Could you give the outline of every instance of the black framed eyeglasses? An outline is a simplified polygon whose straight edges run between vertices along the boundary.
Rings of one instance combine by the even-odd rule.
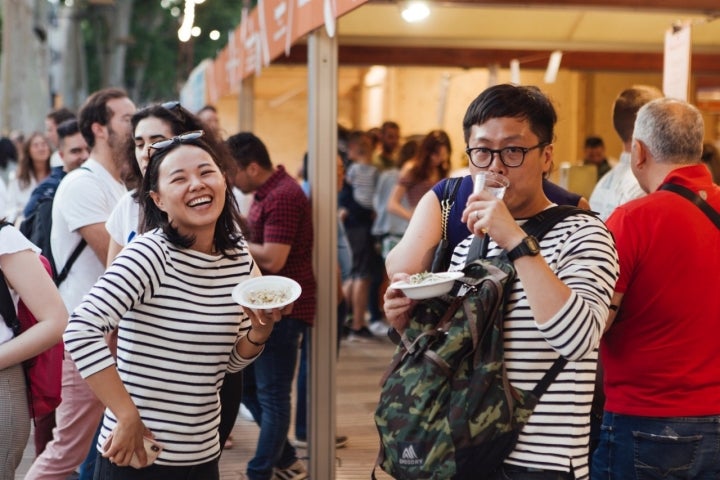
[[[204,132],[201,130],[186,132],[171,138],[158,141],[150,144],[148,148],[152,150],[160,150],[168,148],[173,145],[178,144],[183,144],[193,140],[195,140],[203,136]]]
[[[501,149],[492,149],[485,147],[468,147],[465,151],[473,165],[479,168],[485,168],[489,167],[493,160],[495,154],[497,154],[504,165],[509,168],[520,167],[523,163],[526,155],[529,151],[549,145],[549,142],[541,142],[534,146],[530,147],[509,146]]]

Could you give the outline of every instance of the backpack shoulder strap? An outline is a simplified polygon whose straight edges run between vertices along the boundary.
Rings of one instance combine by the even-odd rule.
[[[80,242],[74,249],[62,270],[60,271],[55,279],[56,286],[59,286],[67,277],[72,266],[75,262],[84,249],[87,244],[86,240],[83,238],[81,238]]]
[[[574,214],[585,214],[591,216],[595,216],[594,212],[582,209],[577,207],[565,205],[558,205],[542,211],[527,220],[523,227],[526,233],[535,237],[539,240],[543,238],[554,226],[562,220]]]
[[[522,227],[528,235],[533,235],[539,240],[543,238],[555,225],[565,218],[575,214],[586,214],[592,216],[596,216],[593,212],[567,205],[558,205],[545,210],[528,219]],[[533,394],[538,398],[542,396],[549,386],[563,369],[567,363],[567,359],[560,355],[554,362],[551,367],[544,375],[533,390]],[[488,241],[487,236],[481,237],[475,237],[472,242],[468,254],[467,265],[471,259],[474,260],[485,256],[487,249]]]
[[[539,241],[558,223],[565,218],[574,214],[586,214],[591,216],[595,216],[594,212],[567,205],[557,205],[541,212],[528,219],[522,227],[528,235],[532,235]],[[488,239],[488,235],[481,237],[475,237],[470,245],[466,261],[466,265],[479,258],[483,258],[487,255]]]
[[[574,214],[584,214],[592,216],[597,216],[594,212],[567,205],[557,205],[541,212],[530,218],[522,227],[528,235],[532,235],[539,240],[543,238],[554,226],[562,220]],[[538,398],[542,396],[550,385],[564,368],[568,361],[565,357],[559,356],[553,363],[551,367],[544,375],[533,390],[533,394]]]
[[[87,244],[86,240],[82,237],[80,241],[71,254],[63,268],[57,275],[55,282],[56,286],[59,286],[67,277],[71,268],[77,259],[84,249]],[[91,169],[84,165],[79,167],[78,166],[78,170],[85,170],[91,173],[95,173]]]

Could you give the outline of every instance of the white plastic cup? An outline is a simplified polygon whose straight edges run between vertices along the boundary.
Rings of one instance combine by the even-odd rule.
[[[502,199],[510,183],[508,178],[500,174],[488,171],[478,172],[474,177],[474,186],[473,193],[478,193],[483,190],[489,192],[498,199]]]

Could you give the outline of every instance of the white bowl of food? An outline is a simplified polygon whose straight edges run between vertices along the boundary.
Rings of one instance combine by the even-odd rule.
[[[242,306],[253,309],[267,309],[282,308],[297,300],[302,292],[301,286],[295,281],[289,278],[281,276],[268,275],[264,276],[254,277],[244,281],[235,286],[232,292],[232,297],[236,302]]]
[[[389,287],[399,289],[409,298],[419,300],[431,298],[443,295],[450,291],[455,281],[464,276],[463,272],[457,271],[452,272],[446,272],[434,273],[424,272],[412,275],[402,281],[393,282]]]

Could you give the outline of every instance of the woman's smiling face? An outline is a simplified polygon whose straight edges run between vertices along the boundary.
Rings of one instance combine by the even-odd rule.
[[[161,159],[158,171],[157,191],[150,192],[151,197],[159,209],[166,213],[170,222],[181,235],[197,235],[207,230],[211,236],[214,232],[216,222],[224,208],[226,195],[226,181],[224,176],[210,154],[201,148],[193,145],[181,145],[171,151]]]

